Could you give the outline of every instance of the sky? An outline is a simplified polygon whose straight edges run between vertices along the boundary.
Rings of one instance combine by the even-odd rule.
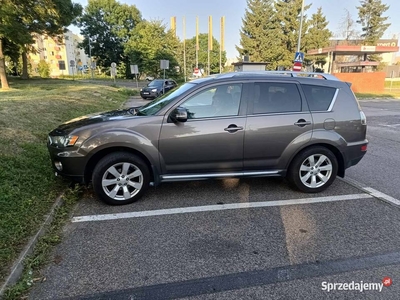
[[[142,0],[119,0],[120,3],[124,3],[136,6],[142,14],[142,17],[148,20],[162,20],[167,27],[170,28],[170,17],[176,16],[177,20],[177,34],[181,39],[183,36],[183,17],[186,17],[186,38],[192,38],[195,34],[196,15],[199,17],[199,29],[200,33],[208,33],[208,16],[213,16],[213,34],[215,38],[219,40],[220,32],[220,18],[225,15],[225,48],[228,58],[235,58],[238,54],[234,46],[240,44],[240,38],[239,31],[241,27],[246,7],[246,0]],[[309,16],[316,11],[318,7],[322,7],[323,12],[329,22],[328,28],[335,34],[339,32],[340,23],[342,22],[345,14],[345,8],[349,11],[355,21],[359,15],[356,7],[360,4],[360,0],[305,0],[305,5],[313,5],[306,13]],[[382,2],[390,6],[385,15],[389,17],[388,21],[391,25],[383,38],[391,38],[395,35],[400,36],[400,20],[399,16],[400,8],[400,0],[382,0]],[[86,6],[88,0],[72,0],[74,1]],[[74,33],[79,33],[79,28],[71,26],[70,28]]]

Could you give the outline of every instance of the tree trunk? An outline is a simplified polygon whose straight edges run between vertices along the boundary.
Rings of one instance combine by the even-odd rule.
[[[1,85],[2,89],[9,89],[9,86],[6,74],[5,59],[4,55],[3,54],[3,42],[1,38],[0,39],[0,77]]]
[[[29,79],[28,69],[28,65],[27,54],[26,50],[24,49],[22,53],[22,58],[23,68],[21,78],[24,79]]]

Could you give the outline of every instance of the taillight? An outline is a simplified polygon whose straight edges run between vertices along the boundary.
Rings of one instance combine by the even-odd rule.
[[[360,111],[361,123],[362,125],[366,125],[367,123],[366,116],[363,111]]]
[[[362,147],[361,145],[361,150],[362,152],[366,152],[367,150],[367,145],[363,145]]]

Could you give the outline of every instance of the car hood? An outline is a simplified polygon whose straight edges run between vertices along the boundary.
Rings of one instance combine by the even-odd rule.
[[[134,115],[134,108],[127,109],[110,111],[92,114],[79,117],[66,122],[62,124],[57,128],[50,132],[50,135],[66,135],[73,131],[73,130],[81,128],[90,125],[107,122],[119,120],[131,119],[135,118],[139,118],[139,116]]]

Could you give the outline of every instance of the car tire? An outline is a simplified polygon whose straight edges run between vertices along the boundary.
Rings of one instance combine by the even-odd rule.
[[[336,156],[328,149],[320,146],[308,148],[299,153],[293,160],[287,172],[287,178],[292,187],[306,193],[315,193],[322,192],[332,184],[336,177],[338,170],[338,164]]]
[[[115,152],[117,153],[108,154],[99,161],[95,167],[92,176],[92,182],[94,191],[98,197],[106,203],[112,205],[123,205],[132,203],[138,200],[148,188],[150,180],[150,175],[149,168],[143,160],[137,156],[126,152]]]
[[[142,99],[147,100],[147,98],[142,96],[141,95]]]

